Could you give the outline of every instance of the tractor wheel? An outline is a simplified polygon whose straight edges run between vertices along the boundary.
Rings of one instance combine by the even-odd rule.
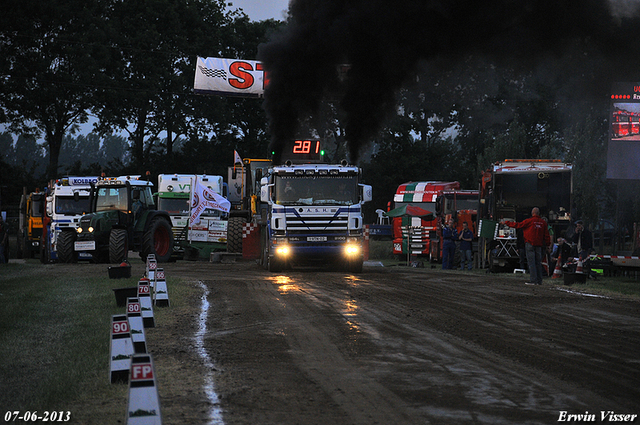
[[[77,262],[77,254],[74,249],[75,237],[75,233],[70,231],[64,231],[59,234],[57,242],[57,250],[58,260],[63,263],[73,263]]]
[[[118,264],[127,258],[128,254],[128,238],[127,229],[115,228],[111,230],[109,238],[109,262]]]
[[[141,260],[146,262],[149,254],[154,254],[157,262],[161,263],[170,261],[173,250],[174,243],[172,229],[170,222],[161,216],[156,216],[151,220],[143,237],[142,246],[140,252]]]
[[[242,235],[244,228],[244,224],[246,224],[246,218],[242,217],[230,217],[228,221],[227,236],[227,251],[231,253],[242,253]]]

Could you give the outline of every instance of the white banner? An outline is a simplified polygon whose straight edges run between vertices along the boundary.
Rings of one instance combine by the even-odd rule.
[[[198,94],[219,95],[247,97],[262,97],[264,93],[264,88],[268,81],[265,77],[265,73],[261,62],[237,59],[211,58],[204,58],[198,57],[196,66],[194,84],[194,92]]]
[[[242,159],[236,150],[234,150],[234,168],[236,164],[242,166],[243,162]]]
[[[191,195],[191,208],[190,221],[192,224],[196,222],[203,211],[207,209],[213,209],[222,211],[228,213],[231,205],[229,201],[222,196],[216,193],[210,189],[202,185],[198,182],[196,182],[195,186],[192,190]]]

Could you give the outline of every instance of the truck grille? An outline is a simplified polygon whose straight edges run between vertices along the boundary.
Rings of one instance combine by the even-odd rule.
[[[315,233],[332,234],[345,234],[348,230],[348,217],[325,217],[319,216],[297,217],[298,216],[290,217],[287,217],[287,231],[288,235]]]

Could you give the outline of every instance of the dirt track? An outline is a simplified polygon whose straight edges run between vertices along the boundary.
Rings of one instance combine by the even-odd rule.
[[[197,286],[200,296],[207,292],[208,310],[203,314],[201,298],[193,298],[187,308],[175,309],[175,317],[147,334],[158,372],[164,423],[285,424],[557,424],[562,410],[571,414],[595,414],[600,424],[600,411],[640,414],[640,302],[599,298],[566,292],[560,281],[547,280],[541,288],[523,285],[524,280],[508,276],[421,269],[369,267],[360,275],[314,270],[270,274],[251,262],[220,264],[184,262],[163,265],[168,276],[180,276],[186,284]],[[183,376],[178,382],[162,382],[163,373]]]

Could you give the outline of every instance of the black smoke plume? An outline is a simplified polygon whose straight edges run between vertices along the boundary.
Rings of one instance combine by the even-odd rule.
[[[455,63],[467,55],[482,56],[500,65],[526,70],[551,57],[565,55],[569,47],[587,44],[593,49],[602,53],[602,60],[611,61],[615,74],[610,81],[637,81],[640,71],[640,23],[638,1],[574,0],[384,0],[291,0],[287,25],[267,43],[260,45],[258,59],[263,62],[270,79],[265,95],[264,106],[269,117],[274,161],[278,161],[283,141],[296,137],[299,121],[314,113],[322,100],[338,83],[337,65],[346,63],[351,66],[340,97],[340,106],[346,116],[343,123],[351,160],[356,163],[361,146],[369,142],[384,123],[386,117],[394,111],[396,93],[416,71],[420,62],[437,59]]]

